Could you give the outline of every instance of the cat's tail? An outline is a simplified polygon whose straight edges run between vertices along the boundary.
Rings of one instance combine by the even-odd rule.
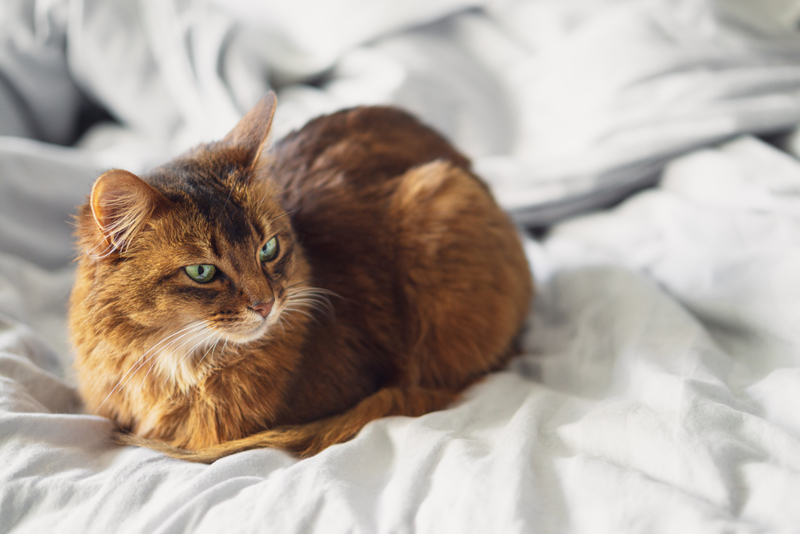
[[[120,432],[115,435],[115,440],[121,444],[145,447],[157,450],[173,457],[201,463],[211,463],[222,457],[249,449],[266,448],[280,448],[294,453],[301,458],[313,456],[331,445],[350,440],[370,421],[383,417],[397,415],[417,417],[444,408],[456,399],[458,394],[453,392],[415,387],[401,388],[384,388],[366,398],[344,413],[303,424],[278,427],[242,438],[195,451],[178,448],[163,442]]]

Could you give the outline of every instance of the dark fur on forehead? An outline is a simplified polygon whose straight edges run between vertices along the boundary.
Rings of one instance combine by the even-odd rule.
[[[193,206],[201,217],[207,221],[211,227],[217,228],[232,243],[239,243],[245,240],[251,235],[254,228],[249,221],[247,212],[243,203],[251,177],[251,170],[245,154],[231,147],[215,143],[195,148],[184,156],[151,171],[143,177],[148,182],[164,194],[167,198],[180,204]]]

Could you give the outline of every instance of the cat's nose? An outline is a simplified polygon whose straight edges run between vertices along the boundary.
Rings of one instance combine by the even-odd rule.
[[[274,298],[272,300],[254,305],[252,308],[255,311],[265,318],[270,312],[272,308],[274,303]]]

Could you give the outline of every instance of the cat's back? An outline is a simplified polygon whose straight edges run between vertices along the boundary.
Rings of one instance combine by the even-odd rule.
[[[394,264],[393,232],[397,222],[391,206],[406,173],[431,162],[441,161],[461,171],[465,178],[490,196],[488,188],[471,173],[471,162],[440,135],[408,113],[397,108],[381,106],[362,106],[318,117],[276,143],[267,161],[270,179],[280,185],[282,203],[307,250],[312,265],[325,265],[328,276],[338,273],[348,279],[353,273],[351,269],[369,268],[370,264],[383,265],[386,276],[394,275],[386,266]],[[352,258],[359,258],[358,266],[353,264]],[[371,276],[381,278],[377,272],[371,271]]]
[[[392,207],[405,176],[409,171],[435,161],[445,162],[462,173],[466,179],[490,195],[484,184],[470,172],[471,162],[456,150],[446,139],[411,115],[397,108],[381,106],[361,106],[317,118],[275,144],[267,161],[269,177],[280,186],[282,203],[305,250],[318,282],[348,298],[368,292],[374,294],[376,310],[389,305],[383,298],[399,292],[392,288],[403,274],[398,272],[397,214]]]
[[[326,172],[341,173],[347,180],[365,186],[378,180],[399,176],[412,167],[439,159],[446,160],[466,171],[470,170],[470,161],[453,148],[444,138],[409,114],[397,108],[381,106],[363,106],[316,118],[297,131],[291,133],[275,145],[273,152],[273,178],[283,183],[288,187],[304,189],[316,186],[310,178]]]
[[[529,268],[513,224],[494,200],[487,186],[471,172],[470,162],[436,132],[401,110],[385,107],[360,107],[318,118],[274,145],[268,165],[269,177],[282,187],[282,201],[307,255],[316,284],[341,296],[331,300],[336,310],[335,320],[321,322],[308,345],[308,365],[324,366],[330,359],[330,369],[313,369],[317,376],[331,374],[353,352],[352,366],[369,366],[376,385],[414,376],[426,387],[458,388],[503,361],[512,338],[523,322],[532,290]],[[340,344],[342,351],[331,350]]]

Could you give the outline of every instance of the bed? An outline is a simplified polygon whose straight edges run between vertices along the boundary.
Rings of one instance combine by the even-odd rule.
[[[9,0],[0,11],[0,532],[505,532],[789,532],[800,526],[800,189],[800,6],[791,0],[575,0],[279,1]],[[416,418],[391,417],[370,423],[354,439],[301,462],[279,450],[249,450],[203,466],[110,442],[111,421],[84,412],[75,388],[65,317],[74,268],[70,218],[100,172],[111,167],[144,170],[201,141],[219,138],[267,90],[278,93],[275,138],[317,115],[358,104],[395,104],[410,110],[443,133],[472,158],[498,199],[519,223],[538,289],[522,341],[523,353],[478,384],[449,409]]]

